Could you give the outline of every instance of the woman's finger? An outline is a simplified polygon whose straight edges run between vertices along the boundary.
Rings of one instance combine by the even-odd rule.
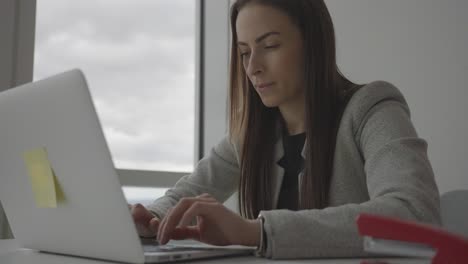
[[[174,207],[167,213],[158,229],[158,239],[160,244],[166,231],[167,230],[172,230],[177,224],[181,214],[198,198],[182,198],[175,207]]]
[[[147,210],[144,206],[140,204],[137,204],[132,206],[131,211],[132,219],[133,217],[134,221],[143,225],[148,225],[149,221],[155,216]]]
[[[160,222],[158,218],[156,217],[154,217],[154,218],[150,220],[149,224],[149,228],[152,232],[154,236],[155,234],[156,236]]]
[[[181,199],[177,205],[170,209],[168,211],[165,215],[165,217],[161,220],[159,225],[160,229],[164,227],[166,223],[171,217],[173,213],[173,211],[176,213],[181,211],[182,212],[194,202],[198,201],[207,202],[211,202],[213,203],[218,202],[213,198],[209,198],[199,197],[201,198],[193,197],[187,197],[182,199]]]
[[[179,223],[182,216],[187,209],[191,207],[193,203],[199,202],[212,203],[216,203],[210,198],[201,198],[193,197],[191,198],[182,198],[170,213],[166,214],[166,216],[162,222],[158,229],[158,239],[160,243],[166,238],[168,233],[169,235]]]
[[[206,214],[212,213],[216,213],[215,208],[219,205],[221,204],[217,203],[213,203],[197,202],[187,210],[185,212],[181,218],[180,221],[179,227],[187,227],[191,222],[193,218],[206,216]]]
[[[178,227],[172,231],[171,239],[177,240],[192,239],[196,240],[200,240],[200,233],[198,227],[195,226],[191,227]]]
[[[161,237],[162,231],[164,228],[167,222],[168,217],[171,213],[173,209],[174,208],[170,208],[166,213],[165,217],[162,220],[159,224],[157,232],[157,238],[159,242]]]
[[[160,243],[163,244],[167,243],[172,235],[173,230],[175,229],[181,218],[187,212],[189,212],[188,216],[183,220],[188,223],[184,225],[188,225],[194,217],[199,215],[203,215],[207,213],[207,209],[211,209],[215,203],[209,202],[195,201],[187,208],[181,213],[177,212],[178,213],[177,217],[176,219],[174,215],[169,216],[175,218],[169,219],[160,236]],[[174,220],[177,219],[177,222]]]

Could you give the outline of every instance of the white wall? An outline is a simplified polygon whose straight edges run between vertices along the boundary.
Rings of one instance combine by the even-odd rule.
[[[468,51],[468,15],[468,1],[462,0],[355,0],[351,1],[335,0],[326,0],[335,24],[337,39],[339,65],[342,71],[354,81],[362,83],[380,79],[393,83],[403,92],[409,104],[413,121],[420,136],[428,141],[430,158],[436,175],[436,179],[441,193],[458,188],[468,189],[468,127]]]

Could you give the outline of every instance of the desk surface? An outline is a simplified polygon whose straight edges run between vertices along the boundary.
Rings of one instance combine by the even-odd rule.
[[[14,240],[0,240],[0,264],[64,264],[108,264],[112,262],[66,256],[42,253],[33,250],[25,249],[20,249],[16,241]],[[281,264],[309,263],[316,264],[357,264],[361,263],[361,259],[308,259],[306,260],[275,260],[274,263]],[[272,260],[250,256],[245,257],[238,257],[220,258],[208,260],[199,260],[193,263],[217,263],[221,262],[226,263],[256,263],[271,263]],[[381,264],[429,264],[431,260],[392,258],[394,259],[379,259],[380,262],[375,262]],[[372,259],[368,259],[369,263],[372,263]]]

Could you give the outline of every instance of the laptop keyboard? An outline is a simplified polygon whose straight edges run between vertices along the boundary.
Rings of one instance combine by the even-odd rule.
[[[186,251],[201,250],[205,251],[214,250],[216,249],[208,248],[204,248],[202,249],[194,247],[177,245],[160,245],[157,240],[151,239],[142,239],[142,244],[144,253],[145,252],[175,252]]]
[[[143,245],[143,248],[144,252],[171,252],[184,250],[184,248],[172,246],[170,245]]]

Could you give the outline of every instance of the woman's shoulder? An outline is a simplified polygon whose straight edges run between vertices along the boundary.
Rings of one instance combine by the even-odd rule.
[[[343,114],[343,118],[351,119],[355,123],[360,123],[371,110],[372,109],[379,104],[391,101],[399,103],[409,111],[407,103],[403,95],[399,89],[394,85],[388,82],[379,80],[380,81],[374,81],[364,85],[361,85],[360,88],[356,89],[351,97],[348,101]]]
[[[225,134],[219,142],[213,147],[212,151],[218,156],[222,157],[224,160],[234,164],[235,163],[240,164],[240,154],[241,142],[238,136],[233,135],[229,134]]]

